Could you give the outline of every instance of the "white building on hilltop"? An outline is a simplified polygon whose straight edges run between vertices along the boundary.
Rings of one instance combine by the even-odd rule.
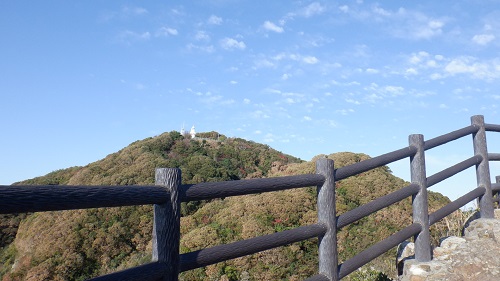
[[[190,131],[191,138],[194,139],[196,136],[195,126],[193,125]]]

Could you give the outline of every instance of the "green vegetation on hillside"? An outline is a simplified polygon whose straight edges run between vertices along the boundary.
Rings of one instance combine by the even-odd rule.
[[[6,216],[0,218],[3,227],[0,254],[3,264],[0,270],[3,280],[81,280],[148,262],[151,256],[152,206],[141,206],[38,213]],[[25,181],[18,184],[91,185],[124,185],[153,184],[155,167],[181,167],[183,184],[314,173],[315,161],[306,162],[274,150],[268,146],[237,138],[227,138],[215,132],[200,134],[198,139],[189,139],[175,131],[135,142],[123,149],[85,167],[74,167],[53,172],[45,176]],[[181,253],[315,223],[317,219],[315,186],[300,189],[219,199],[203,202],[183,203],[181,223]],[[302,280],[317,272],[317,240],[313,239],[183,273],[181,280]],[[409,198],[400,203],[380,211],[341,230],[338,235],[341,261],[347,259],[411,223],[411,203]],[[337,212],[342,213],[403,187],[408,183],[392,175],[386,166],[337,182]],[[351,279],[382,275],[379,270],[389,274],[394,265],[394,253],[389,253],[370,264],[374,269],[354,274]],[[318,156],[334,159],[336,168],[368,159],[367,154],[337,153]],[[435,210],[449,201],[442,195],[430,192],[430,209]]]

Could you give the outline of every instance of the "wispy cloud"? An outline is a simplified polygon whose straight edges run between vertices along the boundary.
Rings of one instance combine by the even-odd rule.
[[[230,50],[236,49],[243,50],[246,48],[246,44],[242,41],[239,41],[233,38],[230,38],[226,37],[220,41],[220,44],[223,49]]]
[[[316,15],[323,13],[325,11],[325,7],[321,5],[321,4],[317,2],[313,2],[299,11],[298,14],[307,18]]]
[[[155,32],[155,36],[158,37],[166,37],[174,35],[174,36],[179,34],[178,33],[177,29],[172,28],[168,27],[161,27]]]
[[[302,60],[304,63],[311,64],[315,64],[319,62],[319,61],[316,57],[312,56],[306,56],[302,58]]]
[[[421,12],[413,11],[400,8],[391,18],[395,24],[391,27],[393,35],[397,37],[414,40],[427,39],[442,35],[444,26],[446,25],[446,19],[442,18],[433,18]]]
[[[211,53],[215,52],[215,47],[212,45],[198,45],[191,43],[189,43],[186,47],[187,50],[190,51],[199,51],[207,53]]]
[[[120,32],[117,37],[120,41],[126,43],[130,43],[133,41],[145,41],[150,39],[152,35],[148,32],[138,32],[127,30]]]
[[[480,61],[479,62],[477,58],[469,56],[463,56],[452,59],[444,68],[444,72],[452,76],[460,74],[470,74],[472,77],[482,79],[489,80],[496,79],[500,78],[500,64],[498,60],[490,62]]]
[[[213,25],[218,25],[222,24],[223,20],[222,18],[214,15],[212,15],[208,18],[207,22],[208,24]]]
[[[488,44],[495,39],[495,36],[492,34],[479,34],[473,36],[472,39],[473,42],[479,45],[486,45]]]
[[[282,33],[284,31],[283,27],[277,25],[272,22],[268,21],[265,21],[262,27],[266,30],[271,31],[278,33]]]
[[[144,8],[140,7],[127,6],[123,6],[120,10],[111,12],[108,12],[104,13],[101,17],[102,20],[107,21],[118,19],[127,19],[133,17],[142,16],[148,14],[148,10]]]
[[[195,35],[195,40],[200,41],[210,41],[210,36],[207,32],[203,31],[197,31]]]

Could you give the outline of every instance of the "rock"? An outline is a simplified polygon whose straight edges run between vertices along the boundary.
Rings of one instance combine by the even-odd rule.
[[[397,253],[396,264],[398,275],[399,276],[403,274],[403,269],[405,261],[409,259],[413,259],[414,257],[414,243],[406,241],[405,241],[398,245]]]
[[[496,219],[477,219],[470,222],[469,226],[464,231],[465,237],[448,237],[441,240],[440,246],[433,249],[433,260],[429,262],[416,262],[415,260],[407,259],[403,261],[404,265],[402,274],[397,280],[404,281],[486,281],[500,280],[500,245],[496,238],[500,236],[500,220]]]

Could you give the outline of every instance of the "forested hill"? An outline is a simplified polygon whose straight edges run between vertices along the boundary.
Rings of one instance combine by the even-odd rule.
[[[77,167],[56,171],[44,176],[21,182],[24,184],[37,184],[104,185],[119,185],[150,184],[154,183],[154,171],[156,167],[181,168],[182,172],[182,180],[184,184],[212,181],[220,181],[262,177],[268,174],[274,161],[283,164],[303,162],[302,160],[275,150],[268,146],[239,138],[228,138],[215,132],[203,133],[198,133],[196,139],[192,139],[173,130],[172,132],[134,142],[125,148],[85,167]]]
[[[0,216],[1,241],[0,256],[1,262],[0,273],[2,280],[82,280],[148,262],[151,258],[152,206],[108,208]],[[237,138],[227,138],[215,132],[198,134],[199,138],[191,139],[176,132],[172,132],[135,142],[123,149],[87,166],[60,170],[17,184],[86,185],[120,185],[153,184],[155,167],[178,167],[182,169],[182,180],[184,184],[192,183],[314,173],[314,161],[306,162],[292,156],[281,153],[265,145]],[[315,187],[276,192],[270,194],[258,194],[182,204],[181,233],[181,252],[187,252],[205,247],[266,234],[316,222]],[[182,280],[301,280],[315,273],[317,266],[317,241],[311,240],[183,273]],[[338,235],[341,259],[347,258],[411,223],[411,205],[409,198],[400,204],[392,206],[341,230]],[[342,213],[404,186],[404,181],[392,175],[386,166],[337,182],[337,212]],[[319,156],[334,159],[337,168],[367,159],[367,155],[346,152]],[[373,264],[377,270],[388,271],[393,262],[393,255],[387,255]],[[447,203],[448,199],[439,194],[430,193],[430,210]]]

